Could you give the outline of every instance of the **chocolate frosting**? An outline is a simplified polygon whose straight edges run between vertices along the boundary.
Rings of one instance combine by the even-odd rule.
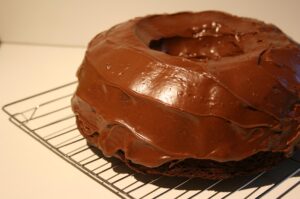
[[[77,117],[80,130],[90,143],[100,148],[106,156],[116,156],[119,151],[123,151],[126,159],[148,167],[156,167],[172,160],[182,160],[188,158],[215,160],[221,162],[243,159],[261,151],[284,152],[288,157],[300,139],[299,124],[300,108],[299,104],[300,52],[299,46],[273,25],[252,19],[239,17],[217,11],[206,11],[208,12],[155,15],[134,19],[115,26],[108,30],[99,34],[90,42],[83,62],[77,73],[79,84],[72,101],[72,106]]]

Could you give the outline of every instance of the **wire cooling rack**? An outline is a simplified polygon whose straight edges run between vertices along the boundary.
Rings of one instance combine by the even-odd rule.
[[[75,119],[70,107],[70,99],[77,85],[76,81],[20,100],[5,105],[3,109],[9,116],[9,120],[60,157],[117,195],[121,198],[165,198],[163,199],[172,198],[184,199],[191,198],[297,198],[300,193],[300,153],[296,154],[291,158],[285,161],[270,171],[261,173],[255,175],[235,178],[227,180],[211,181],[213,180],[203,180],[195,178],[187,178],[155,176],[136,173],[130,170],[121,162],[113,158],[106,158],[102,154],[96,153],[87,145],[85,139],[81,136],[76,127]]]

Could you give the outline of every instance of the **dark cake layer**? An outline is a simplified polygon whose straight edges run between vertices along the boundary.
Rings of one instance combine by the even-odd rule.
[[[180,160],[174,160],[170,162],[164,164],[158,167],[152,168],[145,167],[145,166],[132,163],[130,160],[126,159],[122,151],[118,151],[115,156],[119,159],[123,161],[127,166],[137,172],[148,174],[155,174],[169,176],[178,176],[194,178],[197,177],[204,179],[214,180],[225,179],[234,177],[239,176],[249,175],[269,170],[270,169],[286,158],[283,153],[275,152],[276,153],[268,152],[260,152],[249,157],[245,159],[238,161],[219,162],[211,160],[190,159]],[[98,154],[103,154],[97,147],[90,145],[92,150]]]

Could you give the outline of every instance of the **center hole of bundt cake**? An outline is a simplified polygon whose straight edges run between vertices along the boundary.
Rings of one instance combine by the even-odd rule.
[[[196,61],[215,60],[225,57],[238,55],[243,53],[242,48],[238,45],[238,41],[234,35],[222,35],[220,36],[213,36],[191,37],[182,37],[178,36],[167,38],[162,38],[158,40],[152,40],[149,45],[150,48],[154,50],[161,51],[169,55],[178,56],[194,60]]]

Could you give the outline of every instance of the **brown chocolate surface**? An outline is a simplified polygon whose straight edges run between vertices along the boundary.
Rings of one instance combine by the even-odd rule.
[[[189,158],[211,160],[222,162],[242,160],[259,152],[279,152],[289,156],[300,139],[299,124],[300,111],[299,106],[300,58],[300,46],[291,40],[275,26],[252,19],[242,18],[220,12],[209,11],[197,13],[180,13],[169,15],[155,15],[142,18],[137,18],[115,26],[109,30],[99,34],[89,44],[85,58],[77,74],[79,82],[78,88],[72,100],[72,106],[81,127],[81,132],[90,143],[102,150],[105,155],[113,156],[119,151],[124,151],[124,157],[133,163],[151,167],[157,167],[173,160],[181,160]]]

